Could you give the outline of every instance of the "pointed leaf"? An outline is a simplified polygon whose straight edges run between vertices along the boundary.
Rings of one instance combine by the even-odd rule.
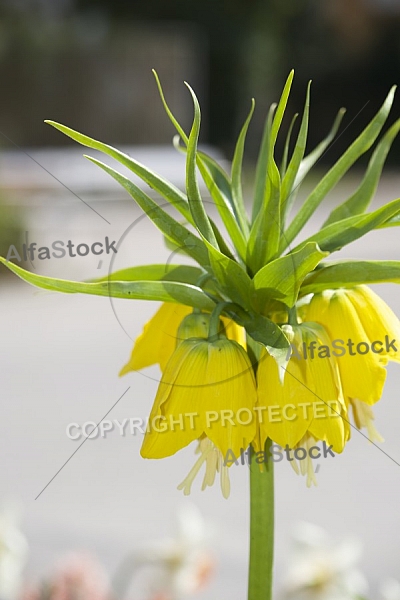
[[[310,96],[310,91],[311,81],[310,81],[307,88],[306,98],[302,120],[294,151],[286,172],[282,181],[281,197],[282,205],[282,215],[286,215],[287,200],[291,193],[302,161],[304,156],[306,146],[308,131]]]
[[[88,282],[117,281],[164,281],[162,280],[177,281],[183,283],[187,283],[195,285],[199,279],[201,275],[205,273],[201,268],[188,265],[164,264],[150,264],[140,266],[130,267],[114,272],[99,278],[92,279]]]
[[[215,276],[227,298],[238,304],[245,309],[251,308],[250,300],[251,280],[244,269],[235,261],[230,259],[205,241],[209,251],[209,258],[212,269]]]
[[[240,257],[244,260],[246,252],[246,241],[242,231],[239,226],[237,212],[231,191],[231,184],[226,173],[223,170],[212,158],[201,152],[197,151],[196,156],[196,162],[203,179],[218,210],[228,233]],[[185,132],[171,111],[165,98],[159,77],[153,68],[153,73],[156,81],[162,103],[167,114],[179,135],[178,140],[174,137],[174,145],[176,149],[187,153],[187,149],[179,147],[179,137],[188,147],[189,139]],[[217,247],[230,257],[231,252],[226,252],[226,244],[213,222],[210,220],[217,242]]]
[[[400,130],[400,120],[398,120],[387,132],[376,148],[371,158],[365,175],[360,185],[354,194],[342,204],[333,210],[323,225],[324,227],[335,222],[364,212],[368,207],[376,191],[382,171],[387,155],[394,140]]]
[[[242,324],[246,329],[247,333],[255,340],[263,344],[273,356],[277,359],[282,356],[283,352],[279,352],[279,350],[284,351],[286,355],[289,347],[289,343],[281,328],[275,323],[266,317],[262,315],[249,311],[247,316],[245,319],[241,319]]]
[[[247,236],[249,232],[249,226],[244,204],[241,179],[244,148],[247,132],[255,107],[255,101],[252,99],[251,109],[242,128],[238,138],[234,153],[232,164],[232,171],[231,175],[232,183],[232,193],[234,204],[237,208],[238,214],[238,220],[244,234]]]
[[[285,143],[281,164],[280,170],[281,178],[283,178],[286,172],[290,145],[291,139],[292,134],[294,125],[300,113],[295,113],[290,124],[286,138]]]
[[[361,284],[394,283],[400,283],[400,261],[350,261],[336,261],[333,263],[324,263],[314,272],[309,274],[304,281],[301,288],[301,295],[321,292],[326,289],[335,289],[341,287],[350,288]]]
[[[122,185],[162,233],[195,260],[203,266],[208,266],[209,263],[207,250],[202,240],[196,236],[162,209],[161,207],[136,185],[124,176],[100,161],[90,156],[84,156],[89,160],[100,167]]]
[[[246,263],[254,274],[276,255],[278,251],[281,233],[281,217],[280,213],[281,187],[280,173],[274,158],[275,145],[287,103],[293,79],[294,72],[292,70],[287,80],[275,113],[270,132],[267,163],[267,178],[262,207],[253,223],[248,243],[248,249]]]
[[[270,136],[273,118],[277,104],[273,103],[270,108],[265,122],[262,140],[257,162],[255,180],[254,196],[252,218],[253,223],[262,206],[265,192],[267,177],[269,145]]]
[[[198,230],[207,241],[217,248],[218,246],[215,236],[203,204],[198,185],[196,172],[197,152],[197,146],[200,128],[200,119],[201,121],[200,107],[196,96],[190,86],[186,84],[191,94],[194,106],[194,119],[187,146],[186,177],[186,185],[189,204],[193,219]]]
[[[0,256],[0,262],[26,282],[43,289],[67,293],[81,293],[94,295],[130,299],[150,300],[168,302],[175,302],[205,310],[212,311],[216,304],[197,286],[177,282],[163,281],[108,281],[96,283],[75,282],[38,275],[27,271]]]
[[[197,165],[208,190],[218,210],[227,231],[233,244],[242,260],[244,260],[246,253],[246,240],[242,231],[239,226],[231,193],[229,181],[226,174],[213,159],[201,152],[197,152]],[[211,219],[210,219],[220,250],[232,259],[234,257],[228,248],[225,241]],[[174,141],[175,148],[181,152],[187,153],[187,149],[180,146],[176,135]],[[229,186],[228,196],[222,190],[226,191]]]
[[[333,124],[327,136],[318,144],[316,148],[307,155],[301,162],[299,170],[296,177],[293,188],[297,188],[312,168],[320,159],[324,154],[336,135],[340,126],[342,120],[346,112],[346,108],[341,108],[336,116]]]
[[[253,301],[255,309],[260,313],[268,312],[268,306],[272,299],[278,300],[290,308],[295,304],[298,294],[300,286],[307,274],[311,272],[328,253],[321,251],[316,243],[308,243],[300,250],[279,258],[271,262],[257,272],[252,282],[253,296]]]
[[[357,215],[329,225],[306,240],[293,250],[296,251],[303,247],[309,242],[315,241],[323,251],[333,252],[361,237],[370,231],[378,227],[400,211],[400,199],[393,201],[373,212],[362,215]]]
[[[288,246],[301,230],[325,197],[335,186],[358,158],[368,150],[377,138],[386,120],[393,102],[395,90],[395,85],[390,91],[386,99],[381,108],[369,124],[322,179],[304,203],[288,228],[285,237],[282,241],[281,252]]]
[[[392,227],[399,226],[400,224],[400,214],[398,214],[393,217],[389,219],[383,223],[376,227],[376,229],[380,229],[388,227]]]
[[[335,137],[346,110],[341,107],[335,119],[331,129],[325,139],[301,161],[300,166],[290,193],[286,201],[285,212],[285,216],[288,215],[294,203],[301,185],[309,172],[316,163],[320,160]]]
[[[70,128],[56,122],[49,120],[44,121],[49,124],[77,142],[82,145],[99,151],[113,158],[128,168],[139,177],[147,184],[175,207],[192,225],[193,223],[193,218],[191,214],[186,195],[168,181],[133,159],[124,153],[108,145],[80,133]]]

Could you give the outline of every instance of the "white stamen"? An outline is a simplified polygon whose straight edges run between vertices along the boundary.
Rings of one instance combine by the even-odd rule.
[[[200,439],[197,447],[195,453],[200,455],[196,462],[185,479],[178,487],[179,490],[183,490],[185,495],[189,495],[191,491],[191,487],[194,480],[204,462],[206,463],[206,468],[202,484],[202,490],[214,484],[216,473],[220,473],[220,479],[222,492],[224,497],[228,499],[230,492],[230,484],[228,467],[223,465],[223,455],[209,439],[205,437]]]
[[[308,452],[305,458],[299,461],[299,466],[296,462],[296,460],[290,463],[293,469],[297,473],[307,477],[306,483],[308,488],[313,484],[317,487],[317,482],[313,466],[313,461],[309,454],[309,450],[311,446],[315,445],[316,441],[310,434],[306,433],[291,452],[298,448],[303,448]],[[290,452],[290,457],[293,458],[295,457]]]
[[[357,399],[350,399],[353,410],[354,418],[356,425],[359,429],[366,428],[368,433],[368,437],[371,442],[384,442],[384,439],[374,426],[373,422],[375,418],[374,414],[371,407],[363,402]]]

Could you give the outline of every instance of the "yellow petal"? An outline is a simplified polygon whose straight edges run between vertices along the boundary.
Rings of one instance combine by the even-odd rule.
[[[238,456],[241,448],[246,448],[255,436],[256,424],[253,410],[256,400],[256,391],[254,375],[248,356],[240,345],[225,338],[212,342],[195,339],[184,340],[177,348],[167,365],[161,381],[150,417],[150,424],[156,417],[165,419],[167,426],[164,432],[151,431],[146,434],[141,453],[146,458],[159,458],[170,455],[205,434],[225,456],[230,449]],[[171,418],[176,425],[174,429],[170,428]]]
[[[305,434],[312,419],[312,413],[309,407],[314,398],[307,387],[304,369],[305,365],[296,360],[291,359],[288,364],[283,385],[280,381],[277,362],[264,350],[260,358],[257,374],[258,388],[258,404],[260,419],[260,448],[256,447],[257,451],[263,450],[265,442],[268,437],[283,447],[288,444],[292,449]]]
[[[179,325],[185,316],[192,312],[192,308],[187,306],[174,303],[163,303],[156,313],[147,323],[144,327],[143,331],[135,341],[134,346],[129,361],[121,370],[119,374],[121,376],[131,371],[139,370],[148,366],[159,363],[163,371],[167,362],[175,349],[176,343],[177,332]]]
[[[386,356],[395,362],[400,362],[400,321],[389,307],[378,295],[365,285],[346,290],[349,299],[356,310],[361,322],[370,341],[382,341],[380,347],[382,351],[379,356]],[[390,346],[391,339],[395,339],[395,351],[392,346],[387,353],[385,338],[387,335],[389,339],[388,342]]]
[[[308,430],[317,439],[324,440],[334,446],[335,451],[341,452],[347,439],[347,429],[341,417],[346,411],[337,365],[331,358],[310,357],[305,358],[303,353],[303,343],[307,346],[313,341],[315,346],[329,343],[327,335],[321,326],[315,323],[307,323],[293,327],[292,343],[295,349],[288,363],[283,384],[278,381],[278,368],[275,361],[264,353],[259,365],[258,374],[259,406],[268,405],[268,411],[260,424],[261,446],[267,437],[284,447],[287,445],[292,448],[298,445]]]
[[[357,397],[368,404],[372,404],[378,401],[382,394],[386,373],[382,363],[372,351],[367,354],[361,354],[353,349],[361,342],[370,343],[367,334],[353,305],[348,298],[344,290],[336,290],[335,292],[316,294],[311,301],[307,314],[307,320],[315,321],[323,325],[327,331],[332,342],[338,340],[343,348],[335,351],[337,358],[344,395],[351,397]],[[347,347],[349,341],[354,347]],[[343,356],[337,356],[343,351]]]
[[[247,347],[246,342],[246,332],[244,328],[240,326],[231,319],[227,317],[222,316],[221,319],[223,323],[224,332],[227,338],[235,341],[238,343],[246,350]]]
[[[241,449],[245,450],[255,437],[256,429],[256,420],[254,409],[257,399],[255,379],[253,369],[248,356],[244,349],[236,342],[232,340],[221,339],[208,344],[208,354],[209,358],[205,380],[206,386],[202,400],[203,410],[200,415],[206,435],[225,456],[230,449],[238,457]]]
[[[199,408],[201,408],[201,397],[204,392],[204,375],[206,371],[208,358],[207,346],[200,343],[195,338],[181,342],[168,362],[160,383],[149,419],[149,429],[146,433],[141,450],[141,455],[145,458],[162,458],[173,454],[196,439],[203,433],[199,418]]]

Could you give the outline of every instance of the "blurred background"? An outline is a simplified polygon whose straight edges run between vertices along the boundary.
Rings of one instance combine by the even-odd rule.
[[[308,152],[327,135],[339,107],[348,108],[337,140],[318,163],[317,175],[326,171],[373,117],[391,86],[400,83],[400,0],[142,0],[0,0],[0,255],[7,255],[10,245],[36,242],[40,247],[61,239],[81,243],[124,239],[111,269],[145,263],[162,263],[172,259],[159,234],[116,183],[82,157],[83,149],[44,123],[49,118],[119,147],[183,188],[185,179],[184,157],[172,148],[173,129],[163,110],[151,70],[158,70],[168,102],[186,130],[191,126],[192,102],[183,81],[188,81],[198,94],[202,108],[201,143],[228,168],[236,138],[254,97],[257,105],[246,142],[245,181],[248,196],[266,113],[271,103],[277,101],[289,70],[295,68],[295,80],[278,145],[279,156],[293,113],[302,111],[307,82],[313,79]],[[248,468],[232,469],[232,497],[226,502],[217,487],[202,493],[194,486],[192,516],[182,518],[187,502],[176,489],[195,461],[192,447],[165,461],[146,462],[139,456],[140,434],[120,436],[118,431],[87,441],[38,498],[34,500],[81,443],[66,437],[68,423],[98,422],[129,387],[109,418],[147,417],[160,375],[156,367],[118,379],[117,375],[145,321],[155,312],[156,305],[94,297],[58,295],[33,289],[0,268],[1,398],[0,437],[3,449],[0,471],[0,500],[5,504],[0,529],[0,581],[2,548],[15,547],[14,579],[20,577],[31,586],[23,594],[38,597],[37,585],[68,552],[81,550],[96,556],[107,574],[114,574],[125,557],[138,552],[144,562],[168,572],[176,552],[171,537],[186,554],[182,531],[195,543],[196,585],[179,588],[174,598],[187,598],[196,590],[198,599],[242,600],[246,594],[248,515]],[[288,579],[291,538],[300,520],[326,529],[336,543],[352,535],[365,550],[357,559],[369,582],[368,598],[380,598],[381,583],[391,578],[400,579],[399,526],[400,467],[355,433],[343,456],[321,462],[317,489],[311,489],[285,464],[277,465],[276,595],[282,596]],[[390,364],[384,397],[376,408],[376,426],[385,439],[384,450],[400,463],[398,371]],[[111,258],[91,256],[19,262],[34,272],[76,280],[108,274]],[[376,231],[342,251],[342,256],[369,259],[399,259],[397,228]],[[400,196],[400,140],[394,143],[373,207]],[[368,159],[363,157],[308,225],[303,235],[322,223],[334,205],[344,200],[357,186]],[[103,581],[89,559],[77,557],[57,570],[75,574],[83,563],[96,581]],[[400,303],[395,285],[375,288],[399,315]],[[0,600],[15,600],[22,592],[10,584],[0,595]],[[107,584],[85,588],[88,597],[106,595]],[[147,600],[146,590],[130,587],[127,598]],[[400,101],[397,97],[385,129],[400,116]],[[164,540],[167,548],[159,558],[157,540]],[[320,540],[317,528],[306,534]],[[310,598],[326,598],[318,589]],[[151,599],[169,600],[155,592]],[[298,199],[307,194],[307,182]]]

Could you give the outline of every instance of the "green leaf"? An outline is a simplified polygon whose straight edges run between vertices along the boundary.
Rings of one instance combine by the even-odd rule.
[[[99,151],[113,158],[125,166],[143,180],[147,184],[169,202],[193,225],[194,223],[186,195],[168,181],[133,159],[124,153],[108,145],[80,133],[70,128],[56,122],[49,120],[44,121],[49,124],[77,142],[82,145]]]
[[[86,158],[91,161],[113,177],[116,181],[122,185],[161,232],[201,265],[207,267],[209,263],[207,250],[202,240],[192,233],[185,227],[168,214],[153,200],[131,181],[107,165],[92,157],[84,155]]]
[[[296,121],[299,115],[298,113],[295,113],[290,124],[286,138],[285,143],[281,164],[280,170],[281,178],[283,178],[285,174],[287,169],[287,165],[289,150],[291,139],[293,128]]]
[[[197,152],[197,164],[203,179],[218,210],[227,231],[240,257],[244,261],[246,254],[246,240],[242,231],[239,226],[231,193],[229,180],[226,174],[220,166],[210,157],[201,152]],[[230,258],[234,258],[227,245],[224,239],[214,224],[210,219],[220,250]],[[179,136],[175,136],[174,141],[174,147],[181,152],[187,153],[187,149],[179,145]]]
[[[339,249],[357,239],[358,239],[388,220],[400,210],[400,198],[393,201],[373,212],[362,215],[357,215],[329,225],[307,239],[293,250],[296,251],[312,241],[316,242],[323,251],[333,252]]]
[[[194,108],[194,119],[187,146],[186,177],[186,185],[189,204],[193,219],[198,230],[208,242],[217,248],[218,246],[215,236],[202,201],[196,175],[197,150],[197,146],[200,128],[200,119],[201,121],[200,107],[196,95],[190,86],[186,83],[192,97]]]
[[[338,160],[335,164],[321,180],[311,194],[306,200],[288,228],[285,237],[283,238],[280,250],[282,251],[288,246],[301,230],[325,197],[335,186],[358,158],[370,148],[378,136],[386,120],[393,102],[395,90],[395,85],[390,91],[384,103],[379,111],[359,136]]]
[[[393,217],[389,219],[383,223],[376,227],[376,229],[380,229],[388,227],[392,227],[399,226],[400,224],[400,214],[398,214]]]
[[[289,74],[286,82],[279,102],[272,122],[270,138],[269,149],[269,157],[273,156],[275,146],[277,138],[283,118],[287,104],[289,95],[293,80],[294,74],[294,69]]]
[[[236,206],[235,208],[233,198],[232,196],[231,181],[228,175],[222,167],[211,157],[204,152],[199,150],[198,155],[201,164],[201,162],[205,164],[209,171],[214,185],[216,185],[223,195],[227,200],[232,209],[232,212],[237,216]]]
[[[237,214],[239,223],[244,234],[247,236],[249,232],[249,226],[244,204],[241,178],[244,148],[247,132],[255,107],[255,101],[253,98],[252,101],[251,108],[239,135],[235,149],[232,164],[232,171],[231,175],[232,183],[232,195],[235,207],[237,208]]]
[[[301,185],[309,172],[325,153],[329,145],[335,137],[346,110],[343,108],[339,110],[337,115],[330,131],[324,140],[302,160],[291,191],[285,203],[285,216],[287,217],[294,203]]]
[[[292,191],[297,174],[304,156],[306,146],[308,131],[310,96],[310,91],[311,81],[310,81],[307,88],[306,98],[302,120],[294,151],[286,172],[282,181],[281,197],[282,207],[282,219],[284,222],[284,217],[286,213],[287,201]]]
[[[324,140],[321,141],[314,150],[309,153],[301,162],[295,181],[293,188],[293,191],[290,196],[292,198],[294,193],[300,185],[301,183],[312,168],[321,158],[335,137],[340,126],[342,120],[346,112],[346,108],[341,108],[338,112],[330,131]]]
[[[326,221],[324,222],[323,227],[348,217],[363,213],[368,207],[376,191],[382,171],[387,155],[394,140],[400,130],[400,120],[397,120],[387,132],[376,148],[371,158],[365,175],[360,185],[354,194],[342,204],[333,210]]]
[[[80,293],[118,298],[148,300],[168,302],[175,302],[205,310],[212,311],[216,304],[200,289],[193,285],[178,282],[164,281],[107,281],[95,283],[76,282],[43,276],[31,273],[12,263],[0,256],[0,262],[26,282],[43,289],[67,293]]]
[[[265,316],[249,311],[246,318],[241,318],[241,323],[245,328],[248,334],[255,340],[263,344],[268,350],[271,355],[278,360],[283,354],[286,356],[289,343],[281,328],[276,324]]]
[[[298,294],[300,286],[307,274],[311,272],[328,253],[320,250],[317,244],[312,242],[307,244],[300,250],[279,258],[271,262],[257,272],[252,282],[254,308],[259,312],[263,313],[268,312],[268,306],[272,300],[278,300],[290,308],[295,304]]]
[[[321,292],[326,289],[334,289],[342,287],[349,288],[362,284],[393,283],[400,283],[400,261],[350,261],[336,261],[332,263],[321,264],[317,270],[306,277],[301,287],[301,295]]]
[[[114,272],[99,278],[92,279],[88,282],[119,281],[177,281],[183,283],[187,283],[195,285],[199,279],[201,275],[205,273],[201,268],[188,265],[164,264],[150,264],[140,266],[130,267]]]
[[[246,241],[243,232],[239,226],[237,210],[231,192],[231,184],[226,173],[223,170],[213,159],[204,153],[196,151],[196,162],[203,179],[218,210],[228,233],[240,257],[244,260],[246,253]],[[168,116],[184,143],[188,146],[189,139],[182,127],[174,116],[167,103],[162,88],[161,83],[155,70],[153,68],[153,73],[156,81],[162,103]],[[227,246],[218,230],[212,221],[210,220],[219,248],[230,257],[231,255],[230,251],[226,252]],[[178,141],[174,137],[174,145],[177,150],[187,152],[187,149],[181,148]]]
[[[262,206],[264,197],[267,179],[269,144],[270,135],[274,113],[274,112],[278,104],[274,103],[270,107],[264,127],[263,135],[257,161],[255,180],[254,196],[252,218],[253,223]]]
[[[262,207],[253,223],[248,242],[248,249],[246,262],[253,274],[261,268],[271,259],[276,256],[278,251],[281,233],[280,203],[281,195],[281,187],[280,174],[274,158],[274,151],[278,133],[280,128],[287,103],[292,83],[294,73],[292,70],[287,80],[274,116],[270,132],[267,163],[267,176],[265,192]]]
[[[230,259],[212,246],[206,241],[209,252],[209,259],[213,272],[223,291],[229,299],[246,309],[250,308],[251,305],[250,300],[251,280],[244,269],[235,261]]]

